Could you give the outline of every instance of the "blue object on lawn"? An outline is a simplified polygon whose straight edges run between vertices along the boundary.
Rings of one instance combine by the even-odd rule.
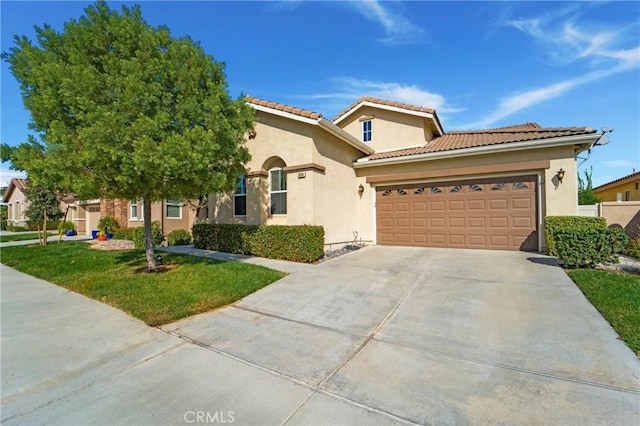
[[[65,235],[68,236],[68,237],[77,235],[77,234],[76,230],[69,230],[65,232]]]
[[[96,239],[97,237],[97,235],[99,231],[97,230],[92,230],[91,233],[93,239]]]

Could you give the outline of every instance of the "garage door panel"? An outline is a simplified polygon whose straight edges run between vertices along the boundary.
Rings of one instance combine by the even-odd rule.
[[[519,250],[537,250],[536,191],[536,176],[527,177],[497,178],[485,178],[456,182],[421,184],[413,184],[385,189],[380,189],[377,193],[377,218],[378,240],[380,244],[429,246],[440,247],[462,247]]]

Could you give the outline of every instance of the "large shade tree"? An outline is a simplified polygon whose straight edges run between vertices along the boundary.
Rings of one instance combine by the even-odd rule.
[[[22,166],[36,182],[42,170],[54,170],[61,185],[84,197],[141,198],[143,202],[148,268],[156,269],[151,236],[151,203],[166,198],[197,198],[200,194],[232,189],[250,156],[244,144],[245,135],[253,128],[254,115],[242,96],[232,99],[228,93],[224,65],[205,53],[199,44],[188,37],[172,38],[167,27],[151,27],[142,17],[139,6],[114,11],[103,1],[86,8],[84,17],[66,23],[60,33],[47,25],[36,27],[37,39],[35,43],[23,36],[15,36],[15,45],[2,55],[20,84],[24,105],[31,113],[31,126],[41,141],[32,140],[16,149],[14,155],[22,159]],[[37,151],[38,164],[31,165],[25,154],[28,150]]]

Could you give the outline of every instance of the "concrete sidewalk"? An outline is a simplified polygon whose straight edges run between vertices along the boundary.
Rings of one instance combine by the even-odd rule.
[[[53,285],[0,265],[2,303],[1,320],[2,424],[17,424],[188,424],[204,419],[211,423],[232,423],[244,425],[282,425],[316,392],[306,385],[222,352],[203,347],[148,326],[115,309]],[[322,423],[324,414],[340,415],[346,424],[392,424],[388,416],[380,415],[334,398],[318,395],[316,404],[301,410],[314,418],[312,410],[318,410],[315,423]]]
[[[30,245],[39,243],[39,239],[33,239],[31,240],[24,240],[20,241],[4,242],[0,243],[0,248],[6,247],[17,246]],[[90,241],[93,239],[89,236],[73,236],[71,237],[63,236],[61,241]],[[54,244],[58,242],[58,234],[48,236],[48,244]],[[19,234],[18,232],[13,234]]]

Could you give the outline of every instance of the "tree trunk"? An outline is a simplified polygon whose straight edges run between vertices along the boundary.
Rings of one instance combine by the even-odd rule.
[[[47,246],[47,211],[48,210],[44,209],[43,228],[43,245]]]
[[[156,260],[153,247],[152,233],[151,218],[151,202],[148,197],[143,197],[143,214],[145,233],[145,239],[146,257],[148,264],[148,270],[151,271],[156,270],[157,266]]]
[[[40,227],[40,226],[39,222],[36,223],[37,229],[38,241],[39,245],[43,245],[43,242],[41,238]]]

